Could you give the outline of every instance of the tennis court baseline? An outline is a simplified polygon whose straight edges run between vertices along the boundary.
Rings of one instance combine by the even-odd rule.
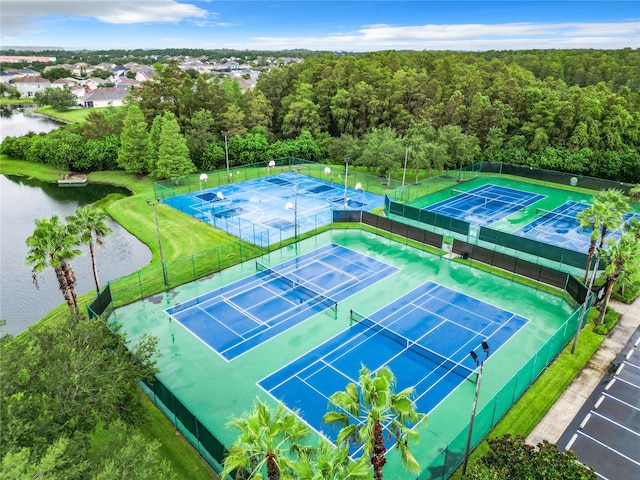
[[[330,394],[345,388],[348,383],[357,383],[361,364],[373,371],[388,365],[397,377],[397,391],[411,386],[415,386],[417,410],[427,414],[447,397],[453,390],[472,375],[477,367],[468,354],[484,341],[489,343],[492,351],[497,350],[527,323],[527,319],[434,282],[427,282],[404,296],[367,317],[352,312],[352,326],[310,352],[258,382],[260,386],[278,400],[283,402],[291,409],[298,409],[302,418],[315,430],[334,441],[338,429],[322,423],[322,416],[326,411]]]
[[[166,313],[179,322],[203,342],[227,360],[231,360],[320,312],[328,312],[331,317],[336,318],[338,302],[398,271],[397,268],[342,246],[332,244],[271,268],[256,262],[257,274],[168,309]]]
[[[475,226],[486,226],[514,213],[523,210],[546,197],[543,195],[503,186],[491,184],[486,184],[468,191],[451,189],[452,198],[444,200],[424,208],[424,210],[465,221]]]

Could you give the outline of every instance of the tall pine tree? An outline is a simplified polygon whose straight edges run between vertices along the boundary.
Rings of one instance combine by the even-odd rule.
[[[171,112],[165,112],[163,116],[162,129],[159,138],[158,160],[157,158],[155,175],[160,178],[175,178],[195,172],[196,168],[191,160],[185,138],[182,134],[175,115]]]
[[[149,139],[148,170],[151,174],[156,171],[156,166],[158,158],[159,150],[159,144],[160,134],[162,129],[163,119],[163,115],[156,115],[153,120],[149,133]]]
[[[149,138],[147,130],[147,125],[143,115],[138,105],[132,102],[129,106],[123,124],[123,128],[120,136],[121,142],[121,146],[118,152],[118,165],[126,171],[130,173],[148,173]]]

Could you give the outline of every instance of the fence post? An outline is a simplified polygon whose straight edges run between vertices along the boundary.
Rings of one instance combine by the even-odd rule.
[[[141,274],[139,270],[137,273],[139,287],[140,295],[139,301],[140,300],[144,299],[144,294],[142,285]]]

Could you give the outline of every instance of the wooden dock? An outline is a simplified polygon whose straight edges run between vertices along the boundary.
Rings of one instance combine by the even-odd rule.
[[[68,173],[64,178],[57,180],[58,186],[65,186],[63,187],[72,186],[85,186],[88,181],[87,175],[83,174],[76,174]]]

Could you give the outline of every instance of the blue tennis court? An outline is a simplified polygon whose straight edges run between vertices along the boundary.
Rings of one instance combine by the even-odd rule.
[[[318,313],[325,312],[335,319],[337,315],[338,302],[398,271],[397,268],[342,246],[332,244],[273,267],[268,267],[258,262],[256,274],[168,309],[166,313],[179,322],[207,345],[227,360],[231,360]]]
[[[581,228],[577,215],[588,207],[588,203],[569,201],[550,211],[536,208],[536,219],[515,232],[513,234],[580,252],[586,252],[590,244],[591,227]],[[618,239],[622,233],[622,227],[608,233],[607,238]],[[634,217],[640,219],[640,215],[627,213],[624,217],[625,223]]]
[[[369,210],[384,206],[384,196],[353,189],[295,172],[285,172],[274,175],[189,193],[164,199],[164,203],[240,238],[256,245],[267,246],[295,236],[296,232],[302,234],[332,222],[333,209]]]
[[[322,423],[322,417],[327,408],[329,395],[344,389],[348,383],[356,383],[361,364],[373,371],[388,364],[397,377],[397,391],[415,385],[417,410],[427,414],[447,397],[453,390],[472,375],[476,367],[469,354],[470,350],[476,349],[483,341],[488,341],[492,351],[497,350],[527,323],[528,319],[430,281],[367,317],[351,311],[351,327],[259,382],[260,386],[291,409],[299,409],[300,415],[312,428],[333,440],[338,429]]]
[[[491,184],[486,184],[471,190],[466,191],[451,189],[452,198],[444,200],[426,207],[423,210],[465,221],[475,226],[487,226],[518,211],[524,211],[529,206],[546,197],[543,195],[508,187]]]

